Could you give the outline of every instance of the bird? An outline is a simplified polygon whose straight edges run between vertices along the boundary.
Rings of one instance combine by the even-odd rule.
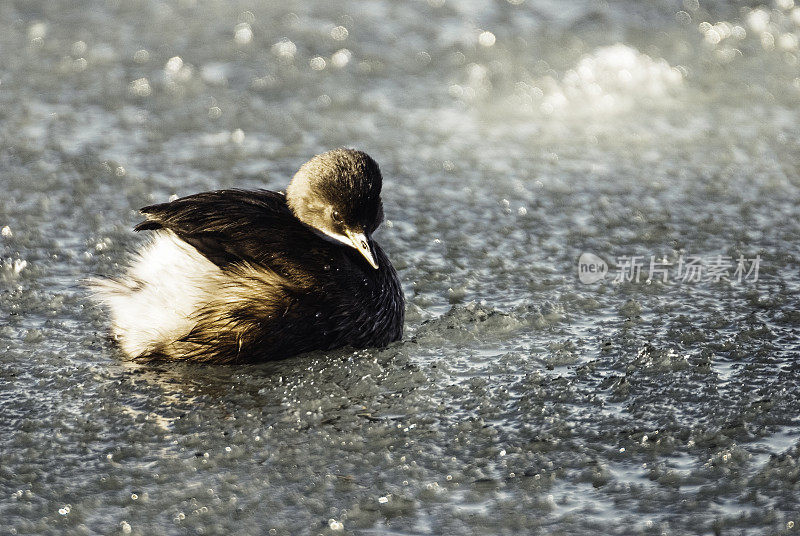
[[[402,338],[405,304],[400,278],[385,252],[371,236],[385,219],[381,197],[382,177],[378,164],[363,151],[339,148],[314,156],[295,173],[285,191],[227,189],[199,193],[140,209],[146,219],[134,227],[134,231],[152,233],[152,239],[133,257],[123,275],[91,279],[93,298],[109,312],[112,338],[127,357],[137,360],[169,360],[225,364],[270,361],[321,349],[383,347]]]

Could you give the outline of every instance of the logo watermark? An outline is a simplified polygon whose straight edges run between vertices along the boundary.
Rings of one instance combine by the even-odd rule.
[[[578,278],[581,283],[591,284],[604,279],[608,276],[613,276],[612,283],[650,283],[655,280],[665,283],[674,282],[684,283],[703,282],[717,282],[724,280],[738,283],[757,282],[761,263],[760,255],[746,259],[742,254],[736,259],[730,256],[716,255],[708,256],[680,255],[674,263],[665,258],[658,259],[655,255],[648,256],[622,256],[616,258],[616,266],[612,271],[602,258],[591,252],[583,252],[578,259]]]
[[[578,263],[578,276],[581,283],[590,284],[601,280],[606,277],[608,270],[608,265],[601,257],[589,252],[585,252],[581,254]]]

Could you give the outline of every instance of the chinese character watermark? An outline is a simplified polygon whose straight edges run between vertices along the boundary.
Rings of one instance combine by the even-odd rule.
[[[736,259],[730,256],[716,255],[710,256],[680,255],[674,263],[665,258],[658,259],[655,255],[648,256],[621,256],[616,258],[616,270],[612,273],[607,263],[594,253],[584,252],[578,260],[578,277],[581,283],[589,284],[602,280],[608,275],[613,275],[613,283],[650,283],[654,281],[684,283],[709,282],[718,282],[725,280],[736,283],[757,282],[761,263],[760,255],[746,259],[742,254]]]

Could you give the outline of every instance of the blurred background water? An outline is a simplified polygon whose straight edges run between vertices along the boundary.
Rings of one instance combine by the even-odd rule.
[[[800,91],[800,4],[708,1],[476,0],[281,2],[189,0],[5,0],[0,7],[0,534],[778,534],[795,532],[800,521],[799,237]],[[337,351],[257,366],[217,367],[129,364],[108,340],[106,316],[89,302],[80,281],[90,275],[116,273],[143,238],[130,232],[140,206],[217,187],[283,189],[295,170],[312,155],[340,145],[367,150],[382,166],[387,220],[378,237],[400,273],[408,299],[406,340],[385,350]],[[758,281],[612,282],[618,257],[655,255],[675,264],[686,255],[761,258]],[[577,258],[590,251],[611,263],[609,278],[587,286],[577,280]]]

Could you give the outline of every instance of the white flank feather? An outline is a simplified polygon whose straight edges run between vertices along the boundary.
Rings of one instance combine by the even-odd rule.
[[[90,282],[97,300],[108,308],[111,315],[112,331],[122,350],[131,357],[139,357],[160,346],[174,342],[189,333],[196,323],[192,315],[212,299],[219,284],[221,273],[220,269],[190,245],[180,239],[172,232],[163,230],[156,233],[153,241],[135,257],[128,272],[118,279],[97,279]]]

